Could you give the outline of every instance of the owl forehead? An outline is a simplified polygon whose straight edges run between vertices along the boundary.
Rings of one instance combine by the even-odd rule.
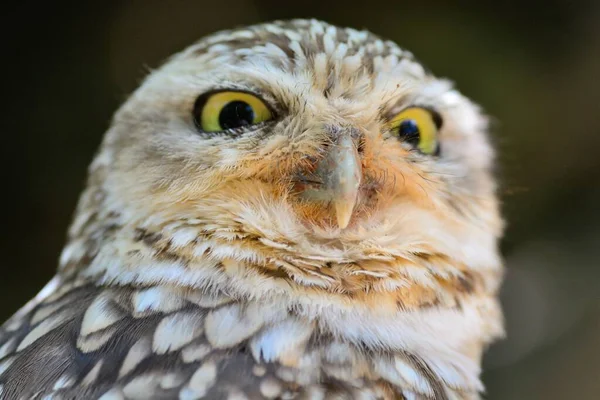
[[[241,29],[217,33],[202,40],[184,51],[175,60],[187,63],[199,63],[203,69],[222,71],[236,70],[247,75],[249,79],[262,79],[268,81],[276,78],[283,79],[286,75],[293,78],[296,86],[304,80],[307,84],[328,94],[352,97],[378,92],[380,88],[395,89],[389,84],[395,80],[406,82],[422,82],[430,77],[422,66],[416,61],[411,53],[398,47],[395,43],[380,38],[370,32],[338,27],[317,20],[292,20],[252,26]]]
[[[143,111],[152,114],[154,120],[190,122],[191,111],[198,96],[216,90],[238,90],[256,93],[275,109],[276,113],[293,117],[295,124],[332,125],[349,124],[370,129],[411,105],[433,108],[441,114],[445,122],[444,136],[471,137],[477,134],[484,124],[477,108],[458,92],[449,81],[437,78],[431,74],[406,50],[369,32],[337,27],[317,20],[293,20],[257,25],[235,30],[220,32],[207,37],[177,54],[162,68],[149,76],[124,109],[137,113]]]

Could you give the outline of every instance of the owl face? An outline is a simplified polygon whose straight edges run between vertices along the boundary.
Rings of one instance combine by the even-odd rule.
[[[338,28],[316,21],[291,21],[214,34],[177,55],[150,76],[118,112],[95,165],[101,169],[105,210],[118,210],[121,223],[150,231],[176,229],[170,237],[171,252],[193,258],[191,247],[200,234],[228,242],[225,258],[265,264],[273,260],[291,267],[312,268],[359,265],[361,271],[371,271],[384,264],[391,271],[398,260],[414,261],[415,257],[441,257],[464,270],[498,265],[495,244],[501,228],[490,170],[493,154],[485,136],[486,122],[476,106],[443,81],[427,73],[411,54],[366,32]]]

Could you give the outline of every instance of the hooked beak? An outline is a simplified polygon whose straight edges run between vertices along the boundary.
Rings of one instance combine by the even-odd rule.
[[[362,181],[362,170],[361,161],[353,139],[350,135],[346,134],[341,136],[335,144],[330,147],[328,153],[324,159],[320,160],[314,173],[321,178],[322,185],[317,189],[310,189],[305,192],[305,197],[307,196],[316,200],[328,201],[332,204],[338,226],[341,230],[347,227],[353,214],[354,209],[358,200],[359,189]]]

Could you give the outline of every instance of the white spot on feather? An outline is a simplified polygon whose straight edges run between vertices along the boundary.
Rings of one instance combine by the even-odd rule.
[[[204,397],[203,396],[203,395],[196,392],[192,389],[188,387],[185,387],[180,391],[179,396],[179,400],[198,400]]]
[[[136,377],[132,380],[123,388],[123,392],[128,399],[143,400],[149,399],[153,397],[156,393],[156,389],[158,384],[157,376],[154,374],[147,374]]]
[[[219,306],[233,301],[233,299],[224,295],[220,294],[211,294],[198,290],[192,292],[187,294],[186,299],[189,301],[194,303],[203,308],[215,308]]]
[[[4,358],[5,357],[13,351],[16,346],[17,337],[14,337],[5,342],[0,348],[0,359]]]
[[[183,376],[179,375],[175,373],[170,373],[168,374],[163,376],[160,381],[160,387],[164,389],[169,389],[174,388],[179,386],[183,383],[184,379]]]
[[[108,327],[123,318],[123,315],[111,304],[112,300],[108,292],[103,292],[92,302],[85,312],[81,326],[80,334],[86,336]]]
[[[77,346],[82,352],[87,353],[97,350],[109,341],[113,336],[116,331],[116,328],[110,328],[102,332],[93,334],[86,336],[78,336],[76,344]]]
[[[2,361],[0,361],[0,376],[7,370],[14,361],[14,357],[10,357]]]
[[[177,350],[181,348],[202,334],[203,328],[203,317],[197,312],[179,312],[179,313],[165,317],[158,325],[154,333],[152,348],[156,353],[161,354]]]
[[[165,313],[175,311],[181,308],[184,304],[184,300],[176,293],[174,291],[164,287],[158,286],[138,291],[132,296],[132,300],[134,311],[134,316],[144,316],[148,311],[157,312],[163,312]]]
[[[70,299],[65,299],[55,303],[51,303],[51,304],[40,307],[31,318],[31,324],[34,325],[45,319],[52,314],[57,311],[65,305]]]
[[[261,377],[265,375],[266,373],[266,368],[263,366],[261,365],[257,365],[253,367],[252,371],[255,376]]]
[[[211,349],[207,344],[200,344],[198,345],[189,345],[184,348],[181,353],[183,361],[186,363],[194,362],[200,360],[210,353]]]
[[[20,329],[24,321],[20,318],[18,318],[15,316],[6,322],[6,323],[3,327],[6,331],[11,332],[18,331],[16,330]]]
[[[232,390],[228,395],[227,400],[248,400],[248,398],[244,393],[237,391]]]
[[[185,400],[198,399],[204,397],[206,393],[215,383],[217,376],[217,365],[211,361],[205,363],[199,368],[196,371],[192,376],[186,387],[182,389],[179,396],[180,400]]]
[[[66,374],[64,374],[56,381],[53,387],[53,390],[59,390],[65,388],[71,387],[75,382],[76,381],[74,377],[70,375]]]
[[[102,395],[98,400],[125,400],[125,398],[123,392],[118,388],[113,388],[107,392]]]
[[[91,385],[95,382],[98,377],[101,368],[103,363],[103,360],[99,360],[96,364],[88,373],[82,381],[81,383],[83,386],[87,386]]]
[[[151,342],[149,338],[141,338],[132,346],[125,358],[120,369],[119,374],[120,378],[124,376],[130,372],[144,359],[151,354]]]
[[[256,303],[252,303],[242,310],[239,304],[228,305],[209,313],[206,319],[205,328],[206,337],[212,346],[218,348],[227,348],[237,344],[248,338],[256,332],[262,327],[266,317],[267,310],[261,309]]]
[[[280,395],[282,390],[281,385],[277,380],[271,378],[267,378],[261,382],[260,387],[260,391],[262,395],[268,398],[275,398]]]
[[[289,318],[261,332],[259,336],[253,339],[250,345],[253,356],[257,361],[272,362],[279,360],[286,364],[286,360],[299,357],[303,351],[305,345],[313,331],[313,326],[309,322],[295,318]]]
[[[18,346],[17,351],[21,351],[60,325],[66,320],[66,316],[64,314],[59,314],[49,318],[43,321],[28,333]]]

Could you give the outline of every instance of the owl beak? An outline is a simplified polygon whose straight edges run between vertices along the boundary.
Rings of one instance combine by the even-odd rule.
[[[354,141],[350,135],[341,135],[335,144],[330,147],[327,156],[318,163],[315,173],[320,177],[323,184],[319,191],[328,198],[332,205],[335,213],[337,223],[340,229],[347,228],[358,200],[359,190],[362,179],[362,167],[360,158]]]

